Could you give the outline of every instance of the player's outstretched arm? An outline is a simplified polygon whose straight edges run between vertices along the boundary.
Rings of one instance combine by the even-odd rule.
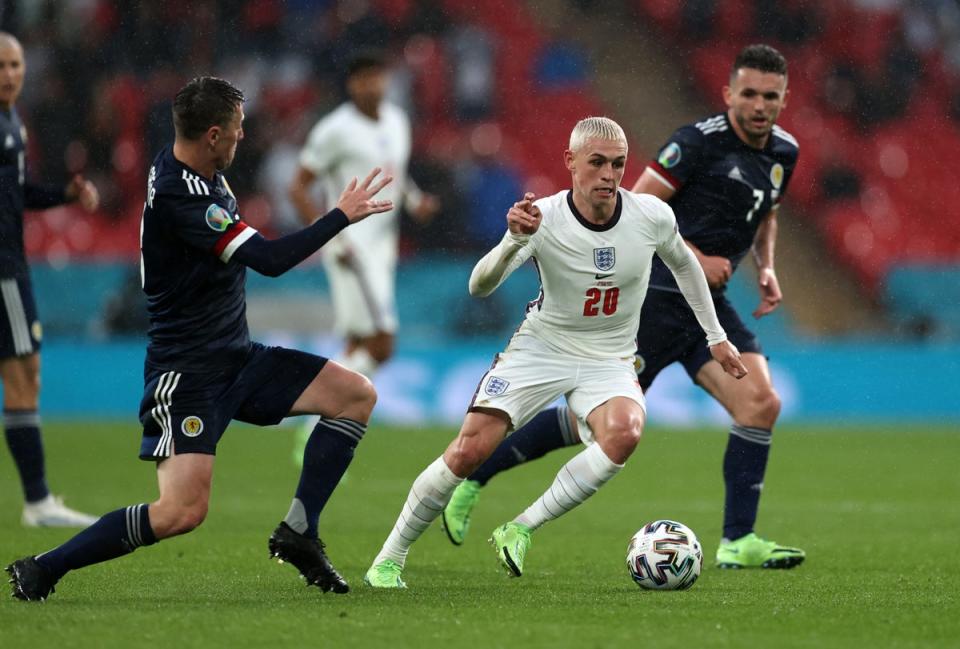
[[[538,231],[542,218],[540,210],[533,202],[535,198],[534,194],[528,192],[521,201],[516,202],[508,211],[507,216],[508,230],[501,242],[481,259],[473,269],[469,282],[469,290],[472,296],[484,297],[492,293],[511,273],[528,259],[532,253],[530,242],[531,236]]]
[[[357,222],[370,215],[392,210],[392,201],[373,200],[374,196],[391,181],[393,177],[387,176],[375,182],[376,177],[381,171],[377,167],[361,183],[354,178],[341,195],[336,208],[309,226],[295,233],[273,240],[266,239],[259,234],[252,235],[234,251],[231,258],[264,275],[274,277],[283,274],[310,256],[351,223]]]
[[[88,211],[94,211],[99,203],[99,197],[95,186],[80,174],[74,176],[66,186],[62,185],[40,184],[27,181],[23,184],[24,207],[31,210],[41,210],[57,206],[74,201],[79,201],[82,207]]]

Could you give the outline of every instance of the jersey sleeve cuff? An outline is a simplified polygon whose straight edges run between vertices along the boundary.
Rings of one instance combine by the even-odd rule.
[[[707,343],[708,347],[710,347],[728,340],[728,338],[725,331],[721,330],[719,333],[715,332],[707,335]]]
[[[342,224],[341,228],[347,227],[350,223],[349,219],[345,213],[339,208],[335,207],[324,216],[324,220],[329,220],[340,223]]]
[[[516,234],[508,229],[506,232],[504,239],[518,247],[523,247],[529,242],[532,235],[526,234]]]

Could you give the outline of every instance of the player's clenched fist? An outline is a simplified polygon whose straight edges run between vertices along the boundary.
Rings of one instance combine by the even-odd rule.
[[[531,192],[527,192],[522,200],[517,202],[508,210],[507,217],[507,221],[508,227],[511,233],[519,235],[532,235],[538,230],[542,217],[540,210],[533,202],[536,196]]]
[[[93,212],[99,206],[99,197],[98,190],[92,182],[86,179],[82,175],[78,174],[72,178],[70,183],[66,186],[65,195],[68,201],[72,201],[76,200],[86,211]]]

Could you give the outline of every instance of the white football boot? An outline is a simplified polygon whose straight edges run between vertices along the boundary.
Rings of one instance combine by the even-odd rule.
[[[49,494],[43,499],[32,503],[28,502],[24,506],[21,522],[25,527],[77,527],[81,528],[90,526],[100,518],[89,515],[69,508],[64,505],[62,497]]]

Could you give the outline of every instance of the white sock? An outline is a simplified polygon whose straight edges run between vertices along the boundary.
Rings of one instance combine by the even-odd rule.
[[[336,359],[338,363],[351,370],[361,374],[368,378],[372,378],[379,365],[366,349],[362,347],[358,347],[350,353]]]
[[[390,559],[403,566],[410,547],[436,518],[441,514],[455,489],[463,480],[450,470],[441,456],[425,469],[414,482],[395,525],[373,563],[375,565],[386,559]]]
[[[514,520],[532,529],[536,529],[548,521],[555,519],[582,503],[591,496],[604,484],[617,474],[622,467],[609,459],[597,443],[593,443],[574,457],[562,467],[549,489]]]

